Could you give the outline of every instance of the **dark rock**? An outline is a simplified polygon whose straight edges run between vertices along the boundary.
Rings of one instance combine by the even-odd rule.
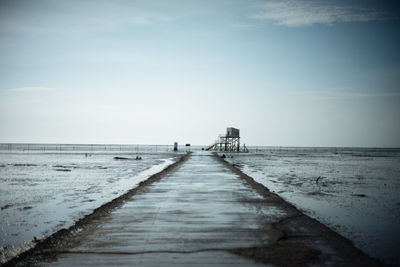
[[[119,156],[115,157],[114,156],[114,160],[131,160],[131,158],[121,157],[117,157]]]

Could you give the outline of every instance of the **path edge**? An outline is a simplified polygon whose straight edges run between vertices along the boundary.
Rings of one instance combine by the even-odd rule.
[[[191,157],[192,153],[191,151],[179,157],[177,161],[169,165],[161,171],[152,175],[147,179],[141,182],[135,187],[125,193],[102,205],[93,210],[92,212],[79,219],[70,227],[61,229],[42,240],[37,240],[35,246],[9,260],[0,266],[4,267],[13,266],[27,266],[36,265],[44,260],[51,258],[54,258],[58,248],[65,246],[68,241],[64,241],[70,238],[81,232],[91,224],[105,216],[115,209],[121,206],[134,195],[141,191],[146,187],[150,185],[173,172]]]
[[[352,250],[344,253],[347,259],[353,258],[354,262],[348,266],[393,266],[382,261],[367,254],[353,244],[351,240],[345,237],[340,234],[316,219],[311,217],[304,213],[292,204],[288,202],[278,195],[272,192],[264,185],[256,181],[250,176],[243,172],[231,163],[219,156],[217,152],[213,152],[212,155],[218,162],[225,166],[235,174],[245,181],[262,196],[272,198],[284,208],[294,211],[296,215],[284,219],[272,225],[284,233],[284,238],[287,239],[292,236],[284,231],[282,225],[286,222],[291,221],[295,221],[299,218],[304,221],[299,223],[307,223],[318,229],[316,231],[325,236],[329,239],[331,245],[335,248],[341,250],[343,245],[345,251],[347,247]],[[271,262],[263,260],[263,255],[256,255],[266,248],[260,247],[253,248],[250,248],[249,251],[239,249],[235,250],[232,250],[233,253],[260,261],[267,264],[271,264]],[[308,263],[317,265],[322,264],[314,260]],[[288,263],[278,264],[277,265],[285,265]],[[297,224],[300,222],[293,222]]]

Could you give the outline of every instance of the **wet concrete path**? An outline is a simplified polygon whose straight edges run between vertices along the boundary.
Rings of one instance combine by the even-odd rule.
[[[317,236],[309,230],[314,227],[307,222],[281,224],[289,218],[302,218],[301,213],[291,207],[282,205],[281,200],[261,194],[236,174],[227,166],[219,162],[208,153],[195,153],[174,172],[147,187],[141,192],[135,195],[120,208],[115,210],[91,231],[81,236],[77,246],[62,251],[58,256],[56,261],[45,263],[49,266],[103,266],[107,265],[132,266],[177,266],[200,265],[228,266],[237,265],[243,266],[264,265],[259,261],[286,266],[284,258],[292,254],[293,258],[289,263],[301,265],[321,254],[315,248],[325,249],[319,263],[338,263],[336,260],[332,261],[330,255],[337,255],[336,251],[323,245],[319,237],[311,241],[304,241],[307,236]],[[291,231],[298,236],[302,243],[294,243],[290,240],[288,244],[277,243],[289,239]],[[310,245],[313,249],[301,248]]]

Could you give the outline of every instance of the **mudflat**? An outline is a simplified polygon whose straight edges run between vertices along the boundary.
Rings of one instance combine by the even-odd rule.
[[[184,158],[172,167],[150,179],[112,205],[98,210],[72,229],[53,237],[53,241],[49,241],[38,244],[38,248],[22,256],[11,264],[22,265],[66,266],[96,266],[109,265],[132,266],[173,266],[204,265],[229,266],[233,265],[248,266],[267,265],[286,266],[325,265],[340,266],[377,266],[382,264],[364,254],[345,239],[317,221],[310,218],[231,165],[218,157],[209,153],[198,152]]]

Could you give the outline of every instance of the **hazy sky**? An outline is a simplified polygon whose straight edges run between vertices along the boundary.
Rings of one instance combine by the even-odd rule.
[[[259,0],[165,1],[78,1],[62,0],[0,1],[0,142],[93,143],[170,144],[174,142],[208,145],[229,126],[240,128],[242,140],[248,145],[307,146],[400,146],[400,12],[396,1],[326,1],[265,1]]]

